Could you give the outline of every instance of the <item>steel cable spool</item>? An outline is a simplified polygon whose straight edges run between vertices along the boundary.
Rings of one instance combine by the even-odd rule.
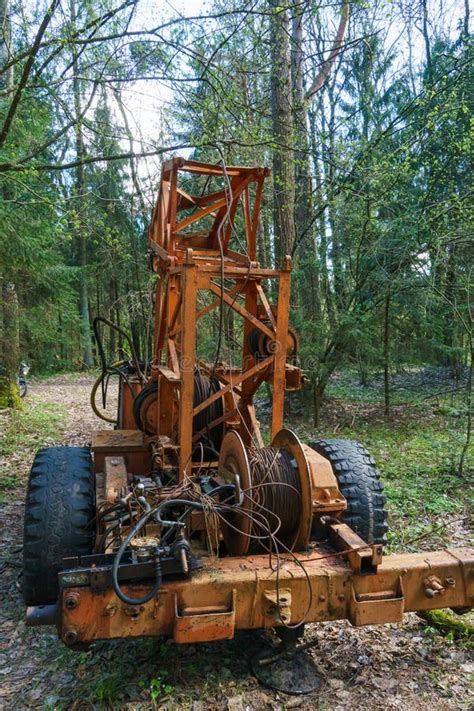
[[[261,537],[268,536],[268,528],[275,533],[277,539],[290,545],[298,527],[301,508],[301,491],[299,475],[295,460],[287,450],[273,447],[266,447],[259,449],[249,449],[249,461],[251,472],[252,489],[249,493],[253,501],[253,510],[255,518],[252,529],[252,534]]]
[[[275,353],[277,346],[275,339],[270,337],[258,328],[252,328],[248,335],[248,346],[250,351],[256,360],[261,360]],[[290,357],[295,355],[297,351],[298,342],[296,334],[290,326],[287,335],[287,356]],[[273,328],[271,322],[266,319],[261,322],[271,330]]]
[[[223,398],[218,398],[193,418],[193,434],[204,431],[197,441],[202,441],[203,445],[208,447],[212,450],[214,455],[219,451],[224,432],[224,424],[220,423],[209,430],[208,425],[223,415]],[[145,385],[141,392],[135,399],[133,409],[135,421],[139,429],[150,435],[156,434],[158,411],[158,384],[155,380]],[[194,377],[194,386],[193,407],[196,407],[212,395],[220,390],[220,384],[217,378],[209,376],[196,367]]]
[[[245,555],[250,552],[274,549],[279,543],[288,548],[298,550],[305,548],[309,539],[311,524],[311,487],[309,469],[302,446],[295,434],[282,429],[275,438],[271,446],[261,448],[245,447],[239,434],[232,430],[226,433],[222,443],[219,460],[219,475],[230,483],[237,483],[244,494],[244,501],[241,506],[225,515],[222,524],[222,532],[228,552],[232,555]]]
[[[205,430],[201,438],[200,438],[218,452],[221,444],[224,432],[224,425],[222,422],[209,430],[208,425],[223,415],[223,397],[218,398],[193,418],[193,434]],[[193,406],[196,407],[212,395],[220,390],[220,383],[218,379],[212,376],[210,377],[196,368],[194,378],[194,389]]]

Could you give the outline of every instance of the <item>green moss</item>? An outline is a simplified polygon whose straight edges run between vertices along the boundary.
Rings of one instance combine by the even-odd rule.
[[[14,409],[20,409],[22,404],[17,383],[2,376],[0,379],[0,409],[5,409],[9,408]]]
[[[428,622],[430,626],[437,629],[445,634],[453,634],[455,637],[467,639],[470,643],[474,643],[474,625],[472,619],[468,618],[464,619],[447,610],[433,610],[422,613],[418,613],[420,617]]]

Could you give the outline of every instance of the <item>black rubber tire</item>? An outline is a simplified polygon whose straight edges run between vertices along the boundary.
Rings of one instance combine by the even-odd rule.
[[[341,519],[346,523],[368,544],[386,543],[388,527],[387,518],[387,513],[385,508],[386,498],[383,493],[383,486],[373,458],[361,444],[355,441],[338,439],[324,439],[310,442],[309,446],[327,459],[331,464],[341,492],[347,501],[347,508]]]
[[[23,559],[23,595],[26,605],[42,605],[53,604],[57,601],[59,592],[58,575],[64,557],[91,554],[94,540],[94,528],[92,524],[95,513],[95,493],[93,469],[90,449],[83,447],[52,447],[40,449],[37,453],[31,469],[26,498],[24,526]]]

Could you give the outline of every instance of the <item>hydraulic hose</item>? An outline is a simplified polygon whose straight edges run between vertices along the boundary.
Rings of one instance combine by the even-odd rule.
[[[98,323],[102,323],[106,325],[110,328],[116,331],[125,338],[129,345],[135,370],[142,384],[146,382],[146,379],[140,367],[139,360],[132,341],[129,336],[125,331],[105,317],[97,316],[93,321],[93,330],[98,345],[99,353],[103,371],[107,369],[106,359],[102,341],[98,328]]]
[[[153,586],[146,595],[140,598],[132,598],[128,596],[121,590],[118,579],[118,571],[121,560],[126,549],[134,537],[145,525],[154,513],[152,510],[145,514],[131,530],[123,541],[115,556],[112,568],[112,581],[115,593],[123,603],[130,605],[139,605],[144,604],[152,599],[156,594],[161,586],[162,578],[160,555],[157,554],[155,562],[155,581]]]
[[[101,412],[97,407],[95,400],[96,393],[99,386],[103,382],[104,373],[102,373],[95,382],[92,388],[90,396],[90,404],[92,409],[96,416],[105,421],[113,424],[117,424],[117,419],[110,417],[104,413]]]
[[[121,601],[129,605],[140,605],[150,601],[157,593],[161,586],[162,578],[160,555],[159,549],[156,554],[155,567],[155,581],[152,587],[147,594],[140,598],[132,598],[126,595],[120,587],[118,579],[118,573],[121,560],[126,549],[132,540],[146,524],[154,514],[158,523],[173,526],[178,523],[175,521],[166,521],[161,518],[161,512],[167,508],[184,507],[188,509],[202,510],[205,506],[200,502],[183,499],[169,499],[159,504],[157,508],[147,511],[129,532],[121,544],[115,556],[112,568],[112,580],[114,591]],[[208,496],[230,491],[233,486],[227,484],[215,488],[209,492]],[[244,497],[241,491],[237,505],[241,505]]]

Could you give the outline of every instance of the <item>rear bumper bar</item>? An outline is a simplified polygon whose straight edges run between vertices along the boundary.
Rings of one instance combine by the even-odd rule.
[[[165,581],[154,599],[144,605],[132,606],[122,603],[111,589],[95,589],[89,585],[65,587],[60,596],[57,619],[59,635],[66,644],[104,639],[160,635],[172,637],[179,643],[206,641],[232,638],[236,629],[268,628],[281,625],[285,622],[297,623],[347,619],[354,625],[377,624],[401,621],[405,612],[447,608],[471,608],[474,604],[474,550],[465,548],[433,552],[386,556],[374,575],[359,575],[338,557],[317,549],[309,554],[297,554],[299,565],[287,555],[280,563],[280,570],[276,572],[276,558],[272,569],[267,555],[223,559],[203,558],[203,568],[184,580]],[[146,591],[148,585],[134,584],[123,587],[129,596],[141,597]],[[29,618],[38,619],[30,607]]]

